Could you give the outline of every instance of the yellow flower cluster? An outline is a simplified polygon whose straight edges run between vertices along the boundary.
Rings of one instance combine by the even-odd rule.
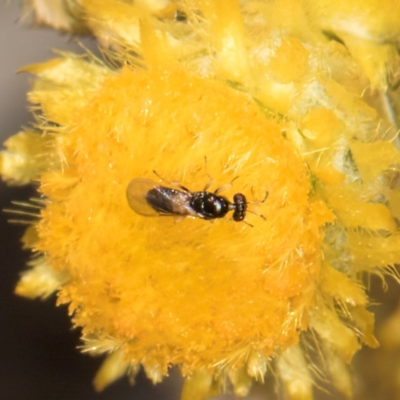
[[[237,395],[247,395],[253,380],[263,381],[269,367],[281,381],[289,398],[311,399],[318,368],[323,368],[335,387],[347,396],[352,395],[351,379],[346,366],[363,343],[375,348],[374,317],[367,309],[369,299],[362,279],[368,274],[397,276],[394,265],[400,261],[400,187],[399,180],[400,162],[396,126],[398,119],[396,94],[390,89],[400,65],[396,45],[400,32],[400,5],[389,0],[367,0],[361,11],[357,1],[305,0],[247,1],[225,0],[64,1],[32,4],[38,21],[67,31],[90,32],[102,43],[106,61],[66,53],[51,61],[23,68],[37,77],[28,98],[40,109],[36,130],[20,132],[6,143],[8,149],[0,154],[0,172],[7,182],[21,184],[37,181],[44,201],[40,221],[29,228],[24,238],[26,246],[41,255],[24,274],[16,290],[26,297],[45,297],[56,291],[59,304],[68,303],[74,325],[81,327],[85,350],[94,354],[109,354],[94,383],[99,390],[125,373],[133,375],[141,365],[154,383],[161,381],[170,366],[179,365],[186,379],[182,400],[204,399],[221,391],[229,379]],[[184,218],[175,210],[168,217],[156,212],[155,205],[188,207],[174,202],[184,193],[215,192],[232,202],[235,193],[243,193],[248,202],[244,222],[233,221],[231,213],[220,219]],[[142,216],[129,206],[126,194],[130,180],[142,177],[159,192],[157,201],[146,205],[153,208],[157,217]],[[313,367],[305,350],[313,345],[324,362]],[[130,197],[146,202],[147,191],[128,192]]]

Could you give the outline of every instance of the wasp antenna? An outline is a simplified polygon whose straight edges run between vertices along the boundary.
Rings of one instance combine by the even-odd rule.
[[[265,202],[269,195],[269,193],[267,190],[264,197],[262,200],[255,200],[247,203],[250,204],[261,204]],[[252,187],[252,193],[254,197],[254,192]]]
[[[234,177],[231,181],[230,184],[231,186],[235,180],[239,178],[239,176]]]
[[[251,210],[248,210],[247,208],[247,212],[256,215],[264,220],[268,220],[267,219],[264,215]]]

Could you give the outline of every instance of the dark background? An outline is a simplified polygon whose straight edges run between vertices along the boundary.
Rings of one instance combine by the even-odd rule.
[[[21,250],[20,239],[23,233],[23,227],[6,223],[10,216],[0,211],[0,398],[7,400],[116,400],[135,399],[157,400],[161,399],[178,400],[180,396],[181,379],[177,370],[171,371],[171,377],[155,387],[140,373],[135,386],[130,386],[125,377],[99,394],[94,391],[91,382],[102,360],[78,353],[79,332],[72,329],[65,307],[55,307],[53,297],[46,301],[33,301],[16,296],[13,292],[21,271],[25,268],[29,255]],[[22,126],[28,126],[31,120],[26,99],[30,78],[28,74],[16,74],[17,69],[25,65],[46,60],[53,57],[52,49],[58,49],[81,52],[75,40],[66,35],[61,35],[50,29],[32,29],[29,24],[17,22],[22,10],[19,1],[0,0],[0,148],[6,138],[18,132]],[[379,368],[372,351],[367,349],[356,356],[355,364],[358,370],[368,366],[368,371],[363,371],[364,379],[356,376],[356,386],[363,395],[355,398],[388,398],[399,400],[398,393],[387,393],[382,397],[382,390],[377,389],[376,381],[364,378],[372,374],[375,378]],[[384,293],[380,280],[372,279],[370,284],[375,302],[385,304],[377,318],[378,323],[394,309],[399,297],[398,286],[389,280],[391,290]],[[27,200],[34,192],[34,188],[10,188],[0,181],[0,210],[12,207],[11,200]],[[255,385],[249,400],[273,399],[259,385]],[[334,393],[328,394],[322,390],[316,398],[336,399],[343,398]],[[84,45],[95,50],[96,44],[90,39],[83,39]],[[220,399],[234,399],[233,395],[223,395]]]
[[[125,378],[100,393],[95,393],[91,383],[102,359],[80,354],[76,348],[79,344],[79,332],[71,328],[65,307],[54,307],[54,297],[46,301],[29,300],[16,296],[13,292],[20,273],[25,267],[29,254],[21,250],[20,241],[24,228],[6,223],[10,216],[0,211],[0,398],[6,400],[36,400],[47,399],[62,400],[161,399],[179,399],[181,383],[177,370],[171,372],[172,377],[165,380],[163,384],[154,386],[145,377],[143,373],[139,374],[136,386],[131,386]],[[19,0],[8,1],[0,0],[0,150],[5,139],[19,131],[22,126],[28,126],[31,120],[26,99],[30,78],[28,74],[16,74],[17,69],[25,65],[46,60],[53,57],[52,49],[59,49],[82,52],[76,42],[66,35],[61,35],[49,29],[33,29],[26,23],[17,22],[22,10]],[[0,180],[0,210],[10,208],[12,200],[27,200],[35,191],[31,188],[9,188]],[[84,39],[85,45],[95,48],[97,44],[89,39]]]

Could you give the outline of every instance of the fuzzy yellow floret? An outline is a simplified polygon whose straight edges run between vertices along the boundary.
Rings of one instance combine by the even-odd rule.
[[[0,173],[3,179],[11,184],[22,185],[38,180],[41,173],[49,168],[51,161],[44,156],[46,150],[51,144],[49,138],[41,135],[37,132],[31,131],[27,131],[19,133],[8,139],[5,143],[7,150],[0,152]]]
[[[72,32],[87,33],[87,27],[86,29],[82,13],[83,9],[76,0],[24,0],[24,17],[27,17],[31,13],[33,14],[34,22],[39,25],[48,25],[58,30]]]
[[[56,122],[60,125],[68,124],[74,117],[76,111],[86,104],[92,92],[98,89],[107,71],[104,67],[95,62],[89,63],[84,57],[75,55],[70,53],[60,53],[64,56],[39,64],[28,65],[20,69],[20,72],[29,72],[41,78],[35,81],[32,91],[27,95],[31,103],[40,105],[42,111],[46,116],[47,120]],[[64,106],[68,103],[68,107]]]
[[[90,56],[82,58],[66,53],[51,61],[24,68],[38,77],[28,97],[41,113],[36,127],[44,136],[28,132],[16,136],[2,155],[1,174],[7,179],[23,183],[40,178],[40,192],[45,198],[40,222],[25,236],[25,245],[45,255],[45,264],[40,263],[24,274],[16,291],[29,297],[46,296],[57,290],[59,303],[68,303],[75,325],[82,328],[85,352],[108,355],[94,382],[99,390],[126,372],[131,378],[141,365],[154,384],[164,378],[170,365],[179,365],[187,379],[181,397],[192,400],[214,395],[230,380],[237,395],[247,395],[254,379],[262,382],[271,364],[290,398],[310,398],[320,367],[330,374],[333,384],[348,397],[352,393],[350,378],[345,366],[363,343],[375,348],[374,315],[367,310],[369,299],[362,277],[364,273],[397,275],[393,266],[400,261],[399,208],[400,193],[398,144],[386,90],[400,62],[395,52],[398,7],[390,8],[385,0],[378,11],[376,0],[369,0],[360,14],[351,2],[283,0],[271,2],[247,1],[126,1],[79,0],[86,25],[107,48],[112,67]],[[245,222],[237,223],[229,216],[211,221],[191,217],[161,216],[145,217],[128,206],[133,197],[145,200],[146,192],[128,183],[136,177],[153,181],[148,188],[159,185],[188,191],[218,190],[232,202],[234,193],[243,193],[249,202]],[[304,349],[314,348],[323,361],[323,367],[312,364]],[[381,90],[365,101],[367,87]],[[343,13],[349,23],[343,28]]]
[[[204,365],[211,366],[225,359],[227,364],[243,364],[252,348],[267,356],[278,346],[286,347],[297,340],[299,324],[305,305],[301,301],[287,314],[293,299],[313,290],[314,280],[318,278],[321,254],[318,249],[323,236],[319,229],[332,217],[324,205],[309,198],[309,176],[300,158],[282,137],[275,122],[267,120],[246,95],[235,92],[219,83],[196,78],[178,68],[174,71],[157,70],[141,71],[122,70],[118,77],[110,77],[77,118],[74,130],[56,139],[57,152],[61,153],[69,179],[75,175],[76,183],[63,195],[53,178],[54,173],[64,180],[64,173],[55,171],[42,177],[41,190],[51,201],[43,212],[43,219],[39,226],[38,250],[46,251],[55,270],[69,270],[71,282],[60,291],[60,302],[70,302],[76,324],[84,327],[84,334],[104,333],[127,341],[124,347],[126,359],[142,363],[147,367],[157,366],[164,375],[170,363],[181,364],[184,372],[188,373]],[[248,214],[247,219],[254,227],[227,219],[211,222],[188,218],[179,222],[174,218],[145,218],[129,208],[125,195],[129,181],[139,176],[159,181],[153,169],[168,182],[179,182],[193,190],[202,190],[211,176],[214,190],[236,179],[223,193],[230,199],[235,192],[243,192],[253,204],[248,208],[266,216],[266,221],[258,215]],[[258,203],[267,191],[269,195],[265,203]],[[231,353],[240,349],[237,359]]]
[[[16,288],[15,293],[21,296],[32,298],[41,297],[43,300],[55,292],[58,288],[66,283],[69,277],[67,271],[55,271],[53,267],[47,264],[46,260],[42,257],[30,261],[29,265],[31,269],[25,272],[22,276]]]
[[[398,22],[400,18],[400,5],[398,1],[386,0],[364,0],[361,7],[359,0],[341,0],[337,1],[323,0],[304,0],[305,10],[310,22],[327,34],[338,38],[343,41],[352,55],[362,67],[370,80],[372,87],[380,89],[387,89],[389,83],[394,81],[399,58],[396,49],[395,43],[400,34],[400,26]]]
[[[312,378],[307,366],[307,362],[304,357],[304,354],[298,346],[292,346],[281,354],[278,358],[277,363],[277,367],[283,382],[284,382],[287,392],[290,398],[297,399],[311,400],[313,398],[312,389]]]

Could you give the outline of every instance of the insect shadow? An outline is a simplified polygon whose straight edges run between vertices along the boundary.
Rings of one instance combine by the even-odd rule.
[[[208,220],[212,220],[225,217],[229,211],[233,211],[232,219],[237,222],[244,221],[248,226],[253,226],[245,220],[246,212],[252,213],[266,219],[263,215],[247,209],[248,204],[264,203],[268,196],[268,191],[262,201],[248,202],[244,194],[240,193],[236,193],[233,197],[233,202],[229,201],[225,196],[218,194],[231,184],[239,177],[235,177],[230,183],[219,188],[213,192],[207,191],[212,183],[212,179],[208,182],[202,191],[191,191],[181,184],[173,183],[169,183],[170,186],[176,186],[176,188],[168,187],[146,178],[135,178],[130,181],[127,188],[127,197],[128,203],[132,210],[141,215],[146,216],[180,216],[184,217],[189,216]],[[155,171],[152,172],[162,181],[167,182]]]

